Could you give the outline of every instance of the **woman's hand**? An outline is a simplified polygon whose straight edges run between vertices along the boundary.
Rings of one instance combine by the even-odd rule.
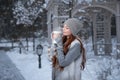
[[[85,62],[83,61],[82,61],[80,66],[83,71],[85,67]]]

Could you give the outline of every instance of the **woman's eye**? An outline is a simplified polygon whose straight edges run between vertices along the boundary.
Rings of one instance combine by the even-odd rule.
[[[69,29],[69,27],[63,27],[63,29]]]
[[[70,28],[65,28],[68,29]]]

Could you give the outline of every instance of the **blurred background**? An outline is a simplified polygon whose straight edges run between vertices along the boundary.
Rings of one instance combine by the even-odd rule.
[[[37,49],[36,47],[40,44],[44,47],[43,49],[44,54],[47,55],[49,54],[48,50],[50,46],[51,42],[50,35],[54,28],[58,27],[62,28],[65,20],[72,17],[76,18],[83,22],[83,26],[79,32],[78,35],[82,40],[84,44],[86,50],[87,58],[86,68],[83,74],[82,80],[120,80],[120,76],[119,78],[120,72],[120,0],[0,0],[0,51],[5,51],[0,53],[7,53],[7,55],[12,61],[16,66],[19,64],[25,64],[20,62],[16,59],[21,58],[23,62],[28,59],[23,57],[19,57],[13,58],[13,56],[23,56],[27,55],[36,54]],[[22,67],[16,67],[22,71],[23,71],[21,74],[25,77],[25,80],[32,80],[32,79],[28,77],[31,75],[27,74],[25,75]],[[33,80],[46,80],[46,77],[42,78],[40,78],[35,75],[36,78],[32,78],[34,79]],[[42,63],[46,62],[47,56],[43,56],[43,59],[40,59],[44,62]],[[31,60],[29,58],[28,66],[30,62],[31,64]],[[51,80],[50,76],[48,76],[47,79]],[[48,65],[50,64],[49,60],[48,62],[47,61]],[[36,70],[36,72],[41,72],[38,70]],[[48,67],[44,69],[51,69],[49,68]],[[32,72],[32,68],[30,67],[30,68]],[[2,80],[6,80],[1,78],[0,78]],[[35,61],[37,62],[36,59],[35,57]],[[18,54],[21,53],[23,54]],[[50,75],[50,70],[49,73]],[[2,71],[1,74],[2,76]],[[45,75],[44,73],[43,76]]]

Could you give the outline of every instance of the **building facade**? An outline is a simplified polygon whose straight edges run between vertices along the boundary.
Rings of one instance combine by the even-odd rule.
[[[70,14],[70,8],[71,10],[71,16],[79,19],[83,21],[85,21],[90,25],[88,26],[92,29],[93,45],[94,51],[96,55],[101,54],[103,54],[110,55],[110,54],[112,50],[112,43],[111,39],[112,37],[112,33],[114,33],[116,34],[117,42],[117,48],[120,49],[120,31],[120,0],[84,0],[78,1],[80,0],[49,0],[47,8],[48,12],[47,17],[48,15],[48,22],[47,20],[49,38],[50,38],[50,34],[54,27],[58,27],[62,25],[62,22],[68,18],[69,18]],[[70,5],[70,1],[71,1],[72,5],[72,8]],[[111,29],[115,29],[115,33],[114,30]],[[67,11],[68,9],[68,13]]]

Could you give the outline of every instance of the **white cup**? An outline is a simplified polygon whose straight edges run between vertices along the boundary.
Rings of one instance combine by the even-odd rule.
[[[52,43],[55,43],[55,39],[58,37],[61,37],[62,33],[61,31],[53,31],[51,34]]]

